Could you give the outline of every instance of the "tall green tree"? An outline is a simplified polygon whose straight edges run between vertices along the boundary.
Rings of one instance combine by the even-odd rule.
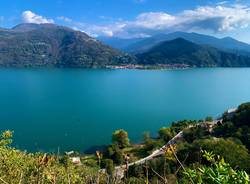
[[[128,137],[128,133],[124,130],[120,129],[122,130],[117,130],[113,133],[112,138],[112,140],[113,144],[117,144],[120,148],[124,148],[130,145],[130,142]]]

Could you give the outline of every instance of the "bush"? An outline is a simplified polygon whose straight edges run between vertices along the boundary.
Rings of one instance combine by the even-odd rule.
[[[202,138],[204,138],[209,135],[210,135],[210,134],[207,128],[202,126],[197,126],[193,127],[183,131],[183,137],[187,142],[191,143],[195,140]]]
[[[243,170],[246,170],[250,172],[250,167],[249,169],[250,163],[250,156],[246,147],[239,142],[235,142],[234,140],[230,139],[224,139],[220,138],[218,139],[210,139],[198,140],[194,141],[194,145],[196,145],[202,149],[203,150],[211,151],[215,154],[222,156],[231,166],[235,168],[239,168]]]
[[[202,166],[196,169],[187,169],[183,172],[184,176],[184,179],[185,183],[189,183],[186,181],[191,181],[192,183],[199,184],[204,184],[204,183],[208,184],[212,184],[216,183],[221,184],[233,183],[238,184],[248,184],[250,180],[248,175],[245,171],[241,171],[233,170],[230,166],[229,164],[225,163],[224,159],[219,157],[218,156],[218,160],[213,153],[205,152],[203,156],[204,157],[210,162],[211,162],[211,166],[210,167],[204,166]]]
[[[129,139],[128,137],[128,133],[126,131],[122,130],[118,130],[114,132],[112,136],[112,140],[113,144],[117,144],[120,148],[124,148],[130,145]]]
[[[113,160],[109,159],[106,159],[105,162],[105,168],[108,175],[113,176],[113,173],[115,169],[114,166]]]
[[[209,116],[205,118],[205,121],[208,122],[213,122],[213,117]]]
[[[170,128],[168,128],[164,127],[160,129],[158,133],[159,134],[159,138],[165,141],[166,144],[169,140],[170,140],[175,136],[175,132],[174,134]]]

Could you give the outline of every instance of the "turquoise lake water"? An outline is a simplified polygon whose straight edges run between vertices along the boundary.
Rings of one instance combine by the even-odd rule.
[[[207,116],[218,116],[226,109],[235,107],[241,103],[250,101],[250,68],[214,68],[212,69],[163,70],[94,70],[72,69],[0,69],[0,130],[10,129],[14,131],[14,145],[21,149],[31,151],[57,151],[58,147],[63,151],[75,150],[82,152],[99,145],[110,144],[112,131],[121,128],[127,130],[132,142],[140,142],[144,131],[150,131],[154,137],[160,127],[169,125],[172,121],[186,119],[201,119]]]

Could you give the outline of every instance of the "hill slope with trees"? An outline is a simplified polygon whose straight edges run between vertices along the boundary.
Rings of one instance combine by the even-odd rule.
[[[65,27],[52,24],[21,24],[11,29],[0,29],[0,67],[67,67],[90,68],[117,68],[139,68],[141,69],[166,67],[173,68],[173,66],[180,67],[184,66],[191,67],[250,67],[250,56],[241,52],[230,52],[226,49],[222,49],[189,41],[182,38],[178,38],[168,41],[161,42],[143,53],[133,56],[112,48],[93,38],[82,32]],[[204,39],[219,44],[232,45],[229,38],[217,43],[215,40],[210,38]],[[247,45],[234,41],[236,47],[247,49]],[[169,38],[175,38],[176,34]],[[147,47],[147,44],[140,47]]]
[[[123,50],[132,53],[142,53],[148,51],[148,50],[162,42],[167,41],[173,40],[178,38],[182,38],[191,42],[201,45],[205,45],[217,48],[217,49],[222,50],[226,52],[236,53],[241,54],[250,55],[250,45],[246,43],[237,40],[230,37],[221,38],[217,38],[212,36],[201,34],[196,33],[178,32],[172,32],[174,33],[164,34],[159,34],[151,36],[152,37],[138,39],[135,43],[131,42],[135,39],[127,39],[127,41],[128,45],[126,45],[121,49]],[[110,41],[107,41],[103,38],[104,43],[110,44]],[[117,46],[119,44],[120,46],[125,44],[120,44],[117,40]],[[111,45],[116,47],[115,43]],[[123,38],[122,42],[124,43],[125,41]]]
[[[121,65],[130,63],[130,64],[134,62],[134,58],[130,56],[103,44],[95,39],[82,32],[65,27],[52,24],[21,24],[11,29],[4,29],[0,30],[0,66],[5,67],[74,67],[97,68],[101,68],[110,65]]]
[[[222,51],[212,47],[200,45],[194,43],[181,38],[176,38],[178,39],[163,42],[152,48],[148,51],[144,53],[137,55],[140,64],[145,65],[170,64],[185,64],[191,67],[250,67],[250,57],[235,54]]]

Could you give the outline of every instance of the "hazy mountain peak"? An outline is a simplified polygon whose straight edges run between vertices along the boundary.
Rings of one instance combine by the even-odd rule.
[[[180,43],[187,43],[192,44],[190,43],[194,44],[194,43],[185,39],[181,37],[178,37],[172,40],[168,41],[165,41],[169,43],[174,43],[172,42],[177,43],[175,42]]]
[[[193,32],[190,33],[178,31],[166,34],[158,34],[151,37],[140,40],[137,42],[131,44],[124,48],[122,49],[128,52],[135,53],[142,53],[148,50],[161,42],[166,41],[172,40],[180,37],[197,44],[206,45],[208,45],[229,52],[238,53],[242,53],[246,55],[250,55],[250,45],[246,43],[242,42],[230,37],[226,37],[221,39],[216,37]]]
[[[55,24],[49,23],[40,24],[28,23],[22,23],[17,25],[10,30],[12,30],[20,32],[25,32],[41,29],[63,29],[71,31],[75,31],[74,30],[68,27],[63,26]]]
[[[13,27],[12,30],[17,31],[25,32],[27,31],[31,31],[37,29],[38,29],[43,25],[31,23],[21,23],[23,24],[19,24]]]

